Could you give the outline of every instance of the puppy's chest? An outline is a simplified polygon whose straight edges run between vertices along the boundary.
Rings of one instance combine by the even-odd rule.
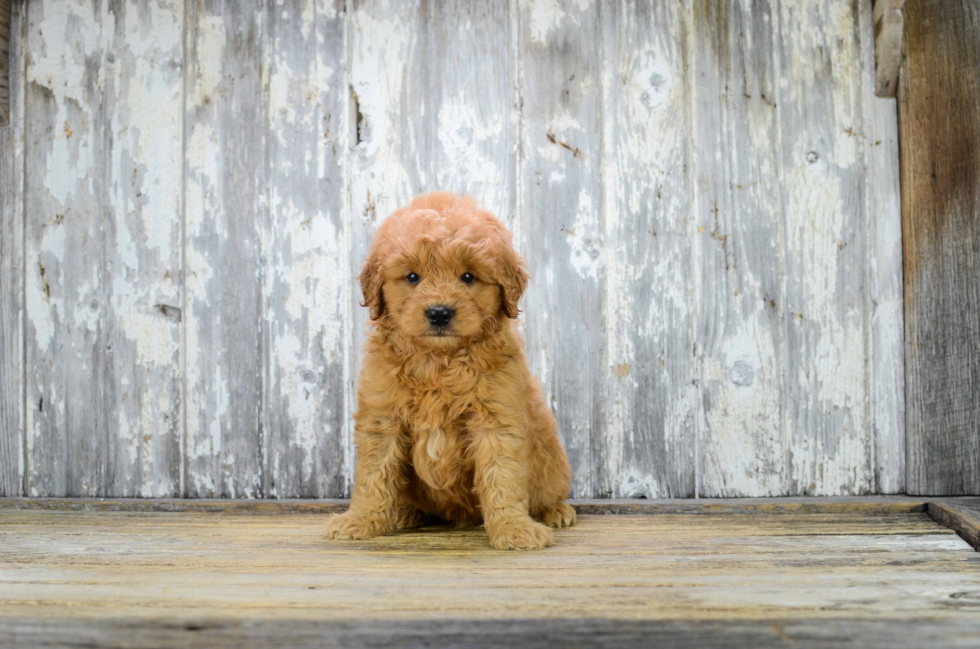
[[[482,390],[480,376],[465,365],[457,366],[452,365],[439,370],[413,371],[408,367],[398,375],[402,394],[397,401],[400,407],[400,415],[413,429],[438,429],[449,430],[455,423],[468,417],[475,410],[479,410]]]
[[[478,378],[463,368],[454,372],[443,372],[420,376],[402,374],[405,396],[402,416],[409,431],[412,442],[411,458],[416,474],[431,488],[439,490],[451,489],[468,481],[472,469],[467,448],[467,421],[478,406]]]
[[[471,461],[467,452],[465,427],[454,423],[449,423],[445,427],[425,428],[412,430],[412,443],[411,458],[416,475],[430,488],[438,490],[447,490],[469,482],[472,470]]]

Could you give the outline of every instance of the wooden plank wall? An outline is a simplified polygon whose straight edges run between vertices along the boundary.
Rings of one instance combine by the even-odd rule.
[[[955,495],[980,493],[980,318],[980,156],[980,6],[971,1],[909,0],[906,4],[903,67],[899,77],[905,262],[906,361],[908,370],[908,486],[910,493]]]
[[[10,60],[13,64],[10,76],[10,107],[13,118],[10,124],[0,129],[0,495],[18,495],[22,492],[24,469],[24,304],[24,238],[23,163],[23,74],[20,66],[24,58],[22,54],[23,6],[15,2],[10,16],[9,43]],[[0,2],[0,12],[10,10],[9,3]]]
[[[10,36],[12,12],[11,0],[0,0],[0,127],[8,125],[10,114],[10,82],[9,63],[11,59],[10,54]]]
[[[418,192],[440,188],[472,193],[512,228],[534,276],[522,306],[531,367],[540,376],[574,469],[573,494],[580,497],[758,496],[893,493],[905,488],[901,245],[894,101],[874,98],[874,47],[870,3],[834,0],[457,3],[329,0],[119,2],[22,0],[14,5],[30,56],[17,49],[22,116],[2,136],[4,270],[0,490],[34,496],[340,497],[349,493],[354,463],[350,420],[366,316],[354,278],[378,222]]]

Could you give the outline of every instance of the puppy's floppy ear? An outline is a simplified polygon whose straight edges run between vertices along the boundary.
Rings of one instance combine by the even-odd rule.
[[[370,319],[375,320],[380,319],[385,309],[382,287],[383,281],[381,270],[382,266],[380,256],[377,250],[372,249],[359,276],[364,300],[361,305],[370,309]]]
[[[498,282],[501,288],[501,303],[503,314],[509,318],[516,319],[519,313],[518,304],[526,288],[528,277],[526,261],[517,254],[508,242],[503,248],[498,257]]]

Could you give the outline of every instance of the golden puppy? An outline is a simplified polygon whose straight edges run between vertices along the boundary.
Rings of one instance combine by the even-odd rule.
[[[358,388],[359,408],[355,416],[358,456],[351,510],[328,520],[326,537],[363,539],[421,525],[427,514],[464,526],[484,523],[492,546],[499,549],[538,549],[552,544],[551,528],[573,526],[576,512],[564,501],[569,491],[570,468],[556,433],[556,426],[536,380],[530,375],[515,327],[519,301],[527,282],[525,264],[512,247],[510,234],[492,214],[478,208],[474,199],[446,193],[422,195],[384,221],[375,235],[360,281],[372,322]]]

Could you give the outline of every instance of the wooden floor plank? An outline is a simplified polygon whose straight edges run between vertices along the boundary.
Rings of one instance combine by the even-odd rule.
[[[691,503],[652,501],[660,515],[632,516],[582,514],[576,527],[556,533],[556,546],[538,553],[492,551],[482,529],[423,528],[364,541],[328,542],[321,537],[327,512],[345,508],[345,501],[318,502],[321,509],[249,508],[240,503],[206,503],[212,511],[113,511],[25,508],[39,501],[10,499],[0,504],[0,646],[259,646],[272,642],[294,646],[565,646],[569,644],[616,647],[649,646],[657,641],[673,646],[912,647],[967,647],[980,643],[980,556],[957,533],[933,521],[918,502],[894,498],[872,503],[844,499],[825,503],[822,512],[806,513],[801,502],[743,504],[741,513],[690,515]],[[731,512],[736,501],[721,501]]]
[[[17,646],[45,637],[45,646],[137,646],[149,649],[191,645],[215,647],[232,646],[245,648],[275,646],[330,648],[438,646],[442,649],[471,649],[478,646],[541,649],[569,646],[612,648],[659,646],[686,649],[783,647],[797,649],[925,647],[976,647],[980,634],[973,620],[940,621],[916,618],[900,620],[858,620],[832,618],[817,620],[748,620],[733,622],[717,622],[698,620],[499,620],[491,621],[449,620],[409,622],[340,622],[326,626],[313,622],[273,621],[261,619],[222,621],[199,619],[177,623],[158,620],[147,623],[116,619],[93,625],[75,620],[0,620],[0,647]]]

